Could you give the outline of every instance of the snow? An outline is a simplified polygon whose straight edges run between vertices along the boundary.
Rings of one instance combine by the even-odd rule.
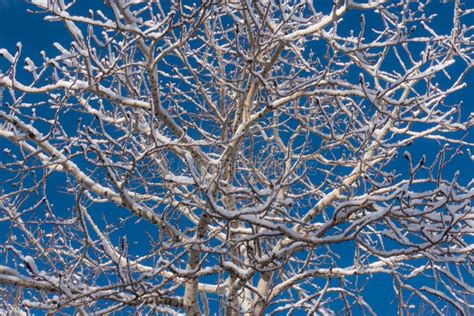
[[[11,268],[6,266],[0,265],[0,274],[8,275],[13,276],[19,276],[19,273],[15,270]]]
[[[427,66],[408,62],[389,73],[384,64],[373,65],[379,48],[400,38],[380,35],[372,49],[362,36],[360,50],[355,37],[334,38],[336,22],[330,15],[304,20],[296,10],[294,21],[269,39],[268,54],[234,58],[235,40],[247,34],[235,35],[231,25],[214,37],[214,27],[191,38],[176,59],[172,28],[178,18],[165,16],[168,9],[156,13],[153,20],[138,27],[136,16],[145,16],[146,6],[140,6],[135,17],[131,0],[116,0],[115,23],[99,11],[85,18],[68,15],[67,9],[53,7],[52,0],[30,0],[37,7],[52,11],[58,20],[65,19],[75,41],[69,46],[54,43],[55,51],[49,60],[24,58],[25,71],[41,74],[41,80],[32,84],[10,74],[0,77],[0,85],[21,95],[39,94],[29,98],[15,111],[0,110],[1,119],[15,122],[0,129],[0,136],[14,140],[11,154],[33,157],[34,167],[65,172],[64,190],[70,193],[83,192],[85,197],[68,206],[79,209],[91,234],[82,236],[104,257],[98,267],[113,267],[119,275],[149,282],[152,287],[164,277],[180,292],[189,279],[214,274],[209,280],[213,297],[246,287],[250,296],[260,280],[267,285],[298,292],[301,257],[296,252],[308,253],[306,270],[314,271],[310,278],[330,279],[333,266],[329,261],[333,245],[354,240],[358,235],[369,243],[357,245],[361,256],[346,268],[336,267],[346,263],[343,257],[334,266],[336,275],[370,275],[374,273],[411,273],[409,277],[424,276],[424,262],[416,269],[419,260],[418,244],[429,255],[463,260],[473,248],[462,243],[433,245],[449,227],[459,239],[474,231],[474,218],[468,204],[473,195],[471,185],[464,189],[456,180],[435,179],[428,166],[414,165],[420,155],[417,149],[398,158],[408,141],[441,135],[462,128],[462,124],[449,121],[440,103],[444,96],[441,86],[434,86],[435,96],[428,96],[413,80]],[[32,254],[15,263],[28,280],[72,291],[73,297],[86,297],[94,288],[86,288],[97,279],[83,280],[85,274],[71,275],[66,279],[33,259],[35,251],[26,249],[23,254]],[[338,67],[354,66],[348,58],[320,73],[326,64],[316,49],[314,62],[308,58],[305,41],[310,45],[314,37],[319,41],[334,40],[335,50],[349,54],[367,67],[363,85],[337,71]],[[54,214],[63,212],[60,203],[51,204],[38,242],[59,244],[59,248],[43,251],[45,255],[79,257],[83,247],[69,249],[66,244],[70,237],[68,228],[63,235],[47,228],[76,220],[75,212],[63,222]],[[108,231],[115,236],[134,234],[133,223],[149,222],[165,233],[147,250],[147,237],[139,238],[141,249],[118,247],[119,238],[109,238]],[[155,46],[148,46],[153,36],[159,37],[157,53],[172,51],[171,57],[157,56],[157,86],[153,88],[148,79],[154,70],[146,67],[145,52],[155,53]],[[238,74],[247,59],[264,80],[253,87],[253,81],[236,82],[230,72]],[[92,40],[88,48],[79,39],[90,23],[97,37],[102,27],[106,27],[98,47]],[[100,280],[93,298],[113,294],[119,303],[129,298],[125,288],[102,290]],[[260,278],[257,267],[286,261],[290,264],[274,270],[275,278]],[[233,260],[205,260],[205,255],[224,254],[233,244],[242,253]],[[4,64],[19,62],[20,51],[1,49]],[[316,300],[323,305],[327,300],[309,296],[315,293],[309,287],[297,303],[310,305]],[[71,107],[83,114],[75,127],[73,120],[59,121]],[[286,152],[288,166],[276,180],[279,163],[280,152]],[[189,258],[202,258],[197,275],[193,275],[195,268],[185,268]],[[237,31],[240,23],[258,28],[257,21],[232,17]],[[290,34],[281,54],[271,46],[286,34]],[[134,160],[130,181],[123,180],[132,156]],[[379,90],[369,78],[377,72],[382,82]],[[78,261],[77,273],[91,267],[88,261]],[[55,123],[62,133],[42,136]],[[130,216],[108,211],[114,203]],[[447,67],[445,63],[428,69],[424,75]],[[282,18],[297,7],[288,5],[281,13]],[[6,212],[16,208],[13,193]],[[288,294],[271,290],[273,297],[285,298]],[[390,255],[406,253],[406,257],[393,261]],[[444,121],[449,128],[428,129]],[[275,78],[274,88],[267,86],[266,78]],[[238,12],[237,5],[231,4],[223,9]],[[187,256],[190,250],[200,251],[202,256]],[[233,116],[240,107],[246,112],[241,117]],[[320,247],[324,251],[309,254],[312,247]],[[305,168],[316,162],[317,173]],[[172,66],[190,58],[183,72],[182,65]],[[59,114],[44,116],[42,108]],[[279,16],[273,15],[267,19],[270,26]],[[299,68],[306,71],[302,78],[295,75]],[[222,55],[221,62],[211,55],[214,51]],[[89,208],[89,201],[106,206]],[[261,146],[269,150],[260,156],[257,152]],[[94,164],[108,173],[94,172]],[[274,6],[274,1],[265,0],[257,2]],[[286,66],[287,52],[291,52],[291,63]],[[223,87],[218,97],[214,85]],[[211,78],[201,87],[200,78]],[[268,33],[281,29],[276,23]],[[132,30],[130,42],[123,35]],[[150,108],[158,110],[156,121]],[[427,156],[432,161],[432,150],[426,150]],[[43,80],[51,71],[53,80]],[[333,98],[340,98],[340,104],[333,104]],[[401,78],[413,81],[406,86]],[[155,100],[151,89],[159,91]],[[398,270],[408,260],[407,269]],[[277,282],[291,280],[280,287]],[[370,4],[373,0],[359,1]]]
[[[18,309],[18,307],[9,305],[10,304],[5,303],[9,310],[5,309],[2,307],[0,307],[0,315],[13,315],[24,316],[28,315],[27,313],[22,310]]]
[[[14,58],[6,49],[0,49],[0,56],[4,57],[9,63],[13,64],[15,59]]]
[[[474,155],[472,154],[471,153],[470,149],[467,149],[468,155],[469,153],[469,159],[470,157],[471,161],[474,161]]]
[[[34,257],[28,256],[26,256],[22,258],[25,263],[31,271],[33,273],[38,275],[39,273],[39,271],[33,258]]]
[[[48,8],[48,0],[31,0],[31,3],[42,8]]]
[[[195,183],[194,179],[189,177],[183,176],[177,176],[170,174],[168,174],[164,176],[164,179],[168,181],[177,183],[185,185],[191,185],[195,184]]]
[[[26,71],[34,74],[36,80],[37,76],[35,74],[36,68],[37,68],[33,61],[29,58],[25,58],[25,63],[24,70],[26,70]]]

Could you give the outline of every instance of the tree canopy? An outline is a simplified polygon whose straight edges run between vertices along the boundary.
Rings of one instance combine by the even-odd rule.
[[[374,294],[381,291],[400,313],[472,314],[474,308],[473,267],[474,228],[472,162],[474,116],[460,94],[466,90],[473,59],[473,8],[458,0],[443,4],[432,1],[339,0],[333,1],[291,0],[215,0],[171,1],[113,0],[85,3],[67,0],[31,0],[30,13],[43,14],[46,23],[62,23],[67,37],[56,39],[51,50],[29,54],[19,42],[16,48],[0,48],[0,262],[0,311],[99,314],[127,312],[198,315],[328,314],[378,314]]]

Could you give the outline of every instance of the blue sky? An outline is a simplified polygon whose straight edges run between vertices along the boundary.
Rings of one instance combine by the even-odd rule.
[[[38,14],[27,13],[26,11],[30,6],[19,0],[0,0],[0,48],[6,48],[11,51],[14,51],[16,42],[21,41],[23,45],[23,52],[24,57],[29,56],[34,60],[39,58],[39,52],[43,50],[52,54],[55,50],[52,45],[53,42],[63,43],[66,48],[71,40],[60,23],[47,23],[42,20],[43,16]],[[374,304],[375,310],[382,314],[386,311],[394,312],[395,307],[390,304],[393,298],[386,291],[380,290],[381,285],[388,286],[386,277],[380,277],[376,276],[369,284],[372,288],[369,290],[371,294],[368,300]],[[448,171],[451,173],[458,169],[463,171],[461,177],[465,180],[472,178],[472,163],[468,156],[460,157],[458,162],[450,166]],[[464,100],[466,109],[463,116],[467,117],[473,108],[471,103],[474,98],[474,89],[468,88],[450,97],[450,101],[454,103],[459,100]],[[439,148],[432,147],[428,144],[419,144],[409,149],[413,156],[419,157],[423,154],[435,154]],[[448,28],[451,21],[440,16],[436,21],[440,28]],[[89,5],[93,5],[95,1],[91,0],[79,0],[81,6],[85,8]],[[57,184],[52,187],[60,188],[62,184],[63,178],[59,176],[56,178]],[[472,72],[466,81],[469,85],[474,81]],[[446,4],[439,2],[438,6],[453,6],[449,3]],[[473,135],[470,135],[467,140],[474,141]],[[354,21],[358,19],[358,16],[353,16]],[[0,60],[0,66],[4,65],[4,62]],[[344,245],[341,245],[341,251],[344,251]]]

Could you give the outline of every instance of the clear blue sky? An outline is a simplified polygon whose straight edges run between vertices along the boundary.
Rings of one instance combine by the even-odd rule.
[[[19,0],[0,0],[0,48],[6,48],[13,52],[18,41],[22,41],[23,47],[24,57],[28,56],[34,60],[39,60],[39,51],[44,50],[51,55],[56,51],[52,46],[53,41],[63,43],[66,48],[71,40],[60,23],[50,23],[42,21],[43,15],[27,13],[26,11],[30,6],[23,1]],[[384,291],[383,288],[390,288],[390,280],[386,277],[376,277],[373,281],[369,283],[373,288],[370,289],[371,295],[370,301],[374,303],[375,310],[384,315],[393,313],[395,306],[389,306],[392,299],[390,292]],[[467,117],[474,108],[471,103],[474,98],[474,89],[468,88],[450,98],[451,103],[457,100],[464,100],[465,104],[465,108],[464,115]],[[462,177],[467,180],[473,177],[472,163],[467,156],[459,159],[458,163],[451,166],[451,172],[457,169],[463,170]],[[424,154],[433,154],[439,149],[434,147],[415,146],[409,149],[415,157]],[[449,27],[450,20],[445,18],[441,15],[436,21],[440,27]],[[81,6],[85,7],[93,5],[100,0],[78,0]],[[437,0],[433,0],[441,10],[447,6],[451,8],[452,4],[450,3],[445,4]],[[466,80],[470,86],[473,82],[473,73]],[[61,186],[61,179],[59,176],[57,186]],[[4,61],[0,61],[0,67],[5,66]],[[470,135],[469,140],[474,142],[474,137]],[[355,22],[357,17],[353,16]],[[465,0],[466,3],[472,0]],[[333,1],[327,1],[328,4]]]

